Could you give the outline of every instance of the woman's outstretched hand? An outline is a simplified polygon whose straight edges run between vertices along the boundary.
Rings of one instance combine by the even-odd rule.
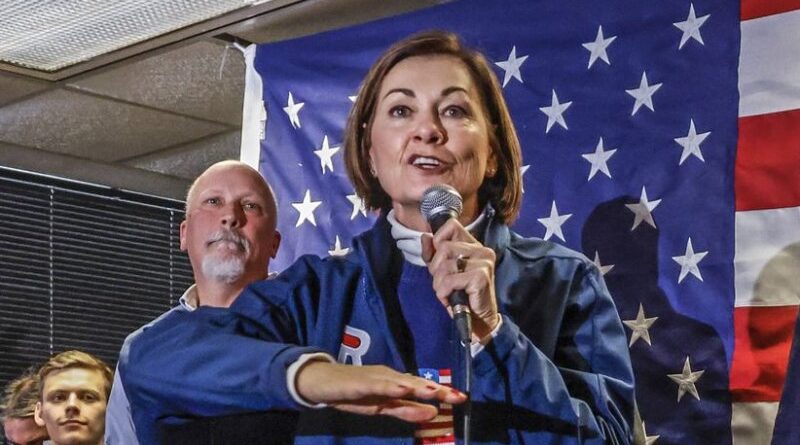
[[[453,404],[459,404],[466,401],[466,395],[452,388],[435,383],[416,376],[401,373],[383,365],[367,366],[356,366],[313,360],[302,366],[298,372],[296,379],[296,389],[299,395],[313,404],[324,403],[338,410],[365,415],[386,415],[410,422],[423,422],[433,419],[438,413],[438,407],[413,400],[430,400]]]

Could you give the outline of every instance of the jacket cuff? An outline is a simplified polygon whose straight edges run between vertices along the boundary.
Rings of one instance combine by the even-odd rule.
[[[296,403],[304,407],[317,409],[327,407],[327,403],[318,403],[314,404],[304,399],[298,392],[296,387],[297,381],[297,375],[304,365],[312,361],[325,361],[329,363],[336,363],[331,355],[321,352],[315,353],[306,353],[302,355],[288,367],[286,375],[286,383],[289,393]]]
[[[499,313],[497,314],[498,320],[498,324],[493,328],[491,332],[482,338],[478,341],[473,341],[470,346],[471,356],[474,358],[483,350],[485,346],[491,342],[497,335],[503,323],[503,317]]]
[[[292,393],[294,386],[288,386],[288,376],[290,367],[304,356],[322,352],[316,347],[301,347],[283,344],[281,350],[273,353],[272,360],[260,364],[258,392],[271,400],[271,409],[291,409],[296,410],[308,406],[303,403]],[[276,384],[276,382],[287,382],[287,384]]]
[[[504,362],[512,352],[517,345],[517,341],[519,336],[519,328],[506,316],[501,314],[501,321],[496,330],[492,332],[492,338],[490,342],[482,346],[481,353],[473,353],[473,364],[476,375],[483,375],[497,369],[497,362]]]

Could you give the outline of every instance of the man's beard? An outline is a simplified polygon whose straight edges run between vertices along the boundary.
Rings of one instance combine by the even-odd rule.
[[[202,270],[205,277],[213,281],[222,282],[229,284],[233,284],[241,278],[245,273],[246,254],[250,252],[250,244],[248,240],[232,230],[223,229],[211,234],[207,242],[207,246],[216,242],[235,243],[238,249],[235,251],[216,251],[217,247],[213,247],[214,251],[205,255],[202,261]]]

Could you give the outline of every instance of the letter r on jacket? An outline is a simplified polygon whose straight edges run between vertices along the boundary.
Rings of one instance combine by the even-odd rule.
[[[367,352],[370,345],[370,337],[367,332],[350,326],[346,326],[343,335],[341,346],[338,357],[338,362],[344,364],[348,364],[348,357],[353,365],[362,366],[362,356]]]

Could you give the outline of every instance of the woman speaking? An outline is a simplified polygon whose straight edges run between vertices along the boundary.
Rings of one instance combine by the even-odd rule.
[[[500,88],[483,55],[466,48],[455,35],[431,31],[400,42],[388,49],[367,74],[347,123],[344,147],[347,170],[356,190],[368,207],[382,211],[375,227],[354,239],[352,253],[343,259],[305,257],[284,273],[281,282],[290,284],[282,293],[270,282],[255,283],[250,292],[279,305],[282,316],[304,330],[298,340],[324,348],[343,362],[363,365],[381,364],[423,376],[451,376],[456,387],[465,388],[457,339],[451,327],[448,297],[459,289],[465,291],[471,311],[472,339],[471,431],[474,442],[527,443],[629,443],[633,416],[633,379],[624,330],[597,267],[580,254],[542,240],[522,238],[507,228],[519,212],[521,196],[519,143]],[[301,420],[297,442],[307,435],[312,443],[378,443],[371,435],[384,420],[336,421],[340,413],[329,411],[309,422]],[[463,210],[431,236],[428,221],[419,208],[425,190],[441,183],[454,188],[463,199]],[[424,443],[451,440],[461,417],[445,409],[432,423],[382,431],[387,439],[408,433]]]
[[[253,335],[271,341],[318,347],[343,364],[384,366],[469,390],[470,404],[439,406],[438,416],[424,423],[410,423],[382,416],[366,417],[329,408],[313,409],[302,412],[294,442],[319,444],[450,443],[461,441],[463,431],[470,431],[472,443],[626,444],[631,442],[634,405],[633,377],[625,334],[613,303],[597,268],[583,255],[546,241],[518,236],[507,227],[518,214],[521,201],[520,146],[496,78],[482,54],[465,47],[454,34],[427,31],[396,43],[381,56],[366,76],[346,125],[345,154],[348,173],[358,195],[381,216],[373,228],[355,238],[352,250],[346,257],[303,257],[274,280],[255,283],[229,308]],[[293,393],[311,404],[327,399],[317,392],[332,382],[313,358],[298,367]],[[461,206],[437,221],[435,235],[420,205],[427,190],[439,185],[445,195],[461,195]],[[471,325],[467,350],[463,349],[450,317],[466,313]],[[457,309],[450,308],[451,294],[465,297]],[[232,346],[230,354],[250,354]],[[359,412],[332,402],[330,407]]]

